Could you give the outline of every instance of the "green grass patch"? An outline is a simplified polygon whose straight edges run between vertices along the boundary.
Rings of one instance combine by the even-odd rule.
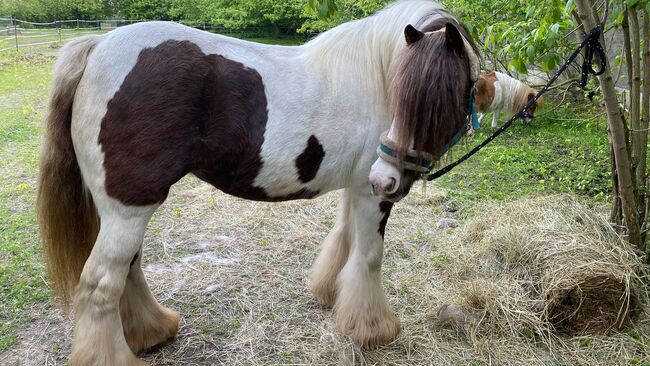
[[[97,29],[62,29],[58,31],[54,28],[49,29],[23,29],[17,37],[13,36],[0,36],[0,49],[10,49],[15,48],[17,43],[19,49],[26,49],[56,47],[75,37],[91,34],[102,34],[107,32]]]
[[[611,180],[608,139],[604,121],[601,119],[587,120],[596,113],[588,110],[575,110],[570,104],[550,110],[542,110],[538,112],[539,116],[529,125],[518,122],[478,153],[436,182],[440,186],[448,190],[453,200],[469,207],[473,202],[487,198],[497,200],[513,200],[530,194],[571,192],[598,201],[605,201],[609,199]],[[454,148],[448,162],[454,161],[489,136],[493,131],[490,127],[491,116],[487,116],[477,134]]]
[[[0,159],[3,163],[0,167],[0,255],[0,351],[12,346],[17,341],[16,330],[30,320],[29,309],[35,305],[48,300],[49,292],[45,279],[45,272],[38,242],[38,230],[34,211],[35,187],[41,124],[44,117],[45,104],[51,77],[52,59],[24,51],[12,51],[0,55]]]

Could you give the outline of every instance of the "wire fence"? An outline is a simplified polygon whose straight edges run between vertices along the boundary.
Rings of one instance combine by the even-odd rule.
[[[48,46],[57,46],[72,38],[84,35],[95,34],[102,34],[122,26],[145,21],[145,19],[135,20],[122,19],[118,20],[61,20],[39,23],[12,18],[0,17],[0,52],[27,47]],[[218,33],[252,37],[267,34],[284,34],[287,30],[275,28],[253,27],[238,30],[234,30],[206,23],[194,23],[178,22],[183,24],[207,31]]]

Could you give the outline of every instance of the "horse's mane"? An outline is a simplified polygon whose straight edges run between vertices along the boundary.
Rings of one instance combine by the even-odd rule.
[[[397,54],[400,49],[405,46],[404,29],[408,24],[417,24],[424,18],[442,9],[441,5],[430,1],[422,0],[407,0],[394,3],[369,17],[345,23],[323,33],[304,45],[305,50],[304,54],[310,66],[322,71],[327,75],[330,83],[337,87],[344,82],[348,85],[358,85],[374,92],[381,93],[378,97],[385,99],[388,88],[395,71]]]
[[[390,91],[391,111],[393,115],[393,127],[396,133],[395,141],[398,154],[403,157],[409,148],[435,155],[441,153],[444,147],[463,126],[468,108],[472,82],[470,78],[470,60],[466,52],[458,53],[446,46],[446,36],[444,32],[426,37],[410,45],[403,54]],[[465,38],[472,49],[476,49],[468,32],[449,15],[434,19],[426,26],[424,31],[431,32],[441,29],[450,24],[458,30],[459,36]]]

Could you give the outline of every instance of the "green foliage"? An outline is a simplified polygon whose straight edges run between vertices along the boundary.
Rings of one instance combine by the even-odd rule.
[[[526,74],[530,65],[539,65],[543,71],[551,71],[564,59],[566,51],[565,47],[571,44],[569,40],[565,40],[564,36],[570,28],[575,27],[574,22],[571,18],[571,12],[574,6],[572,0],[543,0],[532,2],[521,0],[460,0],[446,2],[448,7],[462,19],[466,22],[474,37],[482,42],[484,52],[495,68],[511,70]]]
[[[118,11],[120,16],[130,19],[144,19],[167,20],[171,20],[170,11],[174,0],[117,0],[116,2]]]
[[[307,2],[306,9],[310,12],[317,15],[319,18],[323,18],[332,16],[337,13],[338,8],[336,2],[332,0],[308,0]]]
[[[173,20],[195,25],[206,23],[232,30],[241,30],[249,28],[259,28],[276,34],[301,32],[306,33],[320,32],[343,22],[366,16],[387,4],[389,0],[233,0],[62,0],[58,1],[46,0],[0,0],[0,16],[13,16],[20,19],[35,21],[50,21],[58,19],[92,19],[115,18],[159,20]]]
[[[273,28],[276,33],[283,29],[285,34],[292,32],[299,28],[306,16],[303,2],[295,1],[255,0],[244,0],[236,2],[225,0],[208,1],[202,0],[196,0],[205,2],[202,8],[204,13],[209,15],[208,21],[216,25],[221,25],[227,28],[234,29],[242,29],[248,27],[266,27]]]
[[[0,16],[12,16],[21,19],[34,21],[47,22],[58,19],[62,20],[67,19],[95,19],[104,18],[110,11],[110,0],[60,0],[56,1],[46,0],[0,0]]]
[[[377,10],[382,8],[392,1],[389,0],[336,0],[334,7],[338,10],[334,13],[326,16],[322,16],[323,12],[319,12],[313,9],[308,1],[306,12],[310,17],[306,18],[298,32],[307,33],[312,33],[326,30],[344,22],[368,16]],[[334,0],[318,0],[313,3],[321,4],[325,3],[334,4]]]

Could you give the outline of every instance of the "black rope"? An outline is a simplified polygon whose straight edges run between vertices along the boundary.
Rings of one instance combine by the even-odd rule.
[[[584,62],[582,66],[582,75],[580,84],[583,89],[586,85],[589,73],[595,76],[601,75],[605,71],[606,61],[606,55],[599,41],[600,36],[603,28],[599,25],[591,30],[580,45],[547,83],[534,97],[530,99],[524,108],[517,113],[485,140],[471,150],[456,161],[444,167],[429,175],[426,180],[430,181],[439,178],[475,154],[510,127],[517,119],[524,118],[528,115],[528,111],[568,67],[575,59],[583,48],[585,48],[585,53]],[[600,61],[600,67],[598,71],[595,71],[592,66],[594,53],[597,53]]]

